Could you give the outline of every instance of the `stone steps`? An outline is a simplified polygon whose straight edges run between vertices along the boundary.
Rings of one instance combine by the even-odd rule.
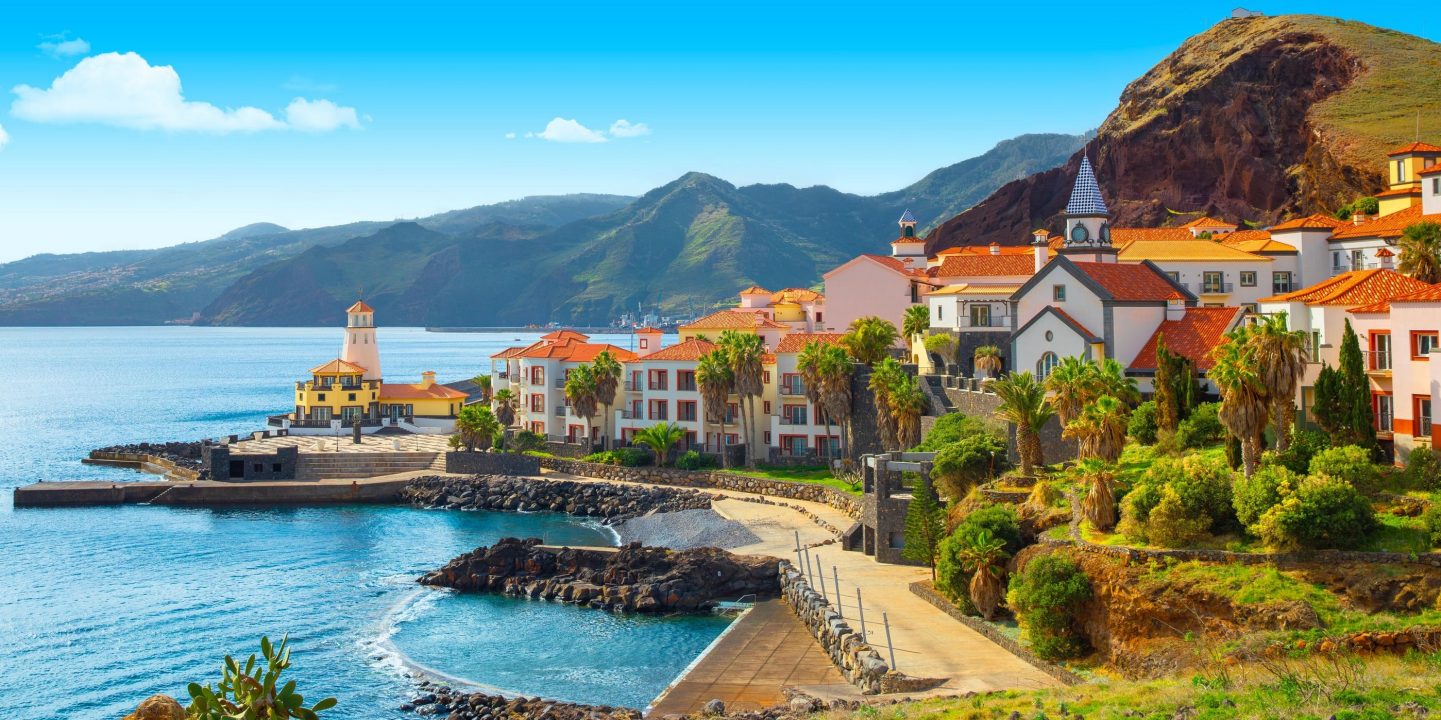
[[[297,478],[305,480],[320,479],[358,479],[416,471],[433,470],[437,461],[443,462],[444,455],[440,453],[424,452],[406,452],[402,453],[352,454],[341,453],[329,454],[301,454],[297,466]]]

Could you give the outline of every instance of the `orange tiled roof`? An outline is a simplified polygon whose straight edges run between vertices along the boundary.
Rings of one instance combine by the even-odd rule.
[[[609,344],[581,342],[569,339],[555,342],[545,342],[537,343],[519,352],[514,356],[531,359],[553,359],[570,362],[590,362],[603,351],[609,350],[618,362],[626,362],[637,358],[634,352]]]
[[[753,285],[739,292],[739,295],[751,295],[753,294],[768,295],[772,292],[757,285]]]
[[[1429,285],[1421,289],[1385,300],[1356,307],[1348,311],[1355,314],[1370,313],[1388,313],[1391,305],[1395,303],[1409,303],[1436,302],[1441,301],[1441,285]]]
[[[779,354],[800,352],[808,343],[813,342],[829,345],[838,345],[845,333],[835,332],[793,332],[783,337],[778,344],[775,352]]]
[[[942,257],[954,255],[991,255],[993,249],[989,246],[971,245],[947,248],[936,253],[937,257]],[[1030,245],[1002,246],[997,245],[994,249],[998,255],[1009,255],[1030,256],[1035,252]]]
[[[912,276],[924,276],[926,273],[924,266],[918,267],[907,267],[902,261],[890,256],[875,254],[864,254],[860,256],[870,259],[905,275]]]
[[[1347,272],[1300,290],[1260,299],[1260,302],[1302,302],[1309,306],[1357,306],[1378,303],[1431,287],[1430,285],[1389,269],[1372,269]]]
[[[1395,197],[1417,195],[1421,192],[1419,188],[1396,188],[1386,190],[1375,194],[1375,198]]]
[[[1190,221],[1180,226],[1183,228],[1197,228],[1228,227],[1234,229],[1238,227],[1236,224],[1230,223],[1207,216],[1204,216]]]
[[[348,313],[373,313],[375,310],[361,299],[345,310]]]
[[[1409,144],[1402,146],[1388,153],[1388,157],[1416,153],[1441,153],[1441,147],[1427,143],[1419,142],[1414,142]]]
[[[1150,266],[1145,264],[1088,262],[1073,262],[1078,269],[1099,284],[1118,301],[1161,301],[1186,299],[1185,295],[1170,283],[1168,279]]]
[[[541,337],[541,341],[558,341],[569,340],[581,342],[585,342],[590,338],[586,335],[572,330],[564,329],[560,329],[547,334]]]
[[[1196,240],[1190,230],[1184,227],[1170,227],[1166,228],[1111,228],[1112,246],[1123,246],[1131,242],[1141,240]]]
[[[704,354],[718,347],[714,343],[704,340],[692,339],[677,344],[665,347],[639,358],[643,361],[696,361]]]
[[[664,334],[664,331],[658,328],[646,326],[646,327],[637,328],[632,332],[635,334]]]
[[[1299,229],[1335,229],[1347,226],[1348,222],[1323,214],[1314,214],[1307,216],[1293,219],[1274,226],[1270,229],[1273,231]]]
[[[1405,209],[1386,215],[1359,225],[1352,225],[1336,230],[1332,235],[1331,240],[1359,238],[1381,238],[1400,237],[1408,226],[1423,221],[1441,222],[1441,214],[1424,215],[1420,205],[1414,205]]]
[[[817,291],[806,288],[801,288],[789,287],[770,294],[771,302],[776,303],[787,301],[796,302],[811,302],[824,299],[823,295]]]
[[[1295,254],[1299,251],[1294,246],[1273,239],[1269,231],[1265,230],[1248,230],[1234,231],[1221,237],[1220,242],[1225,245],[1247,252],[1265,254]]]
[[[1034,258],[1029,254],[1008,254],[992,255],[988,253],[972,255],[949,255],[934,270],[933,277],[1016,276],[1029,276],[1034,274]]]
[[[1441,164],[1436,164],[1418,171],[1417,175],[1424,176],[1430,176],[1441,172]]]
[[[1139,352],[1129,367],[1134,370],[1154,370],[1157,366],[1156,350],[1159,340],[1163,335],[1169,351],[1184,356],[1193,361],[1198,371],[1205,371],[1213,365],[1212,350],[1222,342],[1224,336],[1245,309],[1237,307],[1189,307],[1181,319],[1163,321]]]
[[[508,359],[516,356],[526,349],[526,347],[511,347],[505,349],[498,353],[492,355],[490,359]]]
[[[433,383],[427,387],[419,384],[382,383],[380,389],[380,401],[395,399],[464,399],[468,397],[467,393],[453,389],[438,383]]]
[[[1118,254],[1118,260],[1129,262],[1139,262],[1143,260],[1164,261],[1271,261],[1269,257],[1259,256],[1231,245],[1214,242],[1210,240],[1188,238],[1184,240],[1138,240],[1127,244]]]
[[[310,369],[310,374],[357,374],[365,372],[365,367],[339,359],[336,359]]]
[[[727,309],[709,315],[682,326],[681,330],[728,330],[774,328],[786,328],[787,326],[772,321],[759,311],[744,309]]]

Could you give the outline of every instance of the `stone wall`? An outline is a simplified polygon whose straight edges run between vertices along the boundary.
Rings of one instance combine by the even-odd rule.
[[[400,494],[400,500],[419,506],[436,508],[563,512],[572,515],[604,518],[609,522],[653,512],[671,512],[711,508],[711,496],[696,490],[560,480],[544,480],[531,477],[487,476],[453,477],[425,476],[408,480]]]
[[[1009,330],[996,332],[990,331],[978,331],[956,332],[951,334],[958,339],[956,350],[958,364],[962,374],[971,377],[975,377],[974,358],[975,350],[981,346],[994,345],[1001,349],[1002,355],[1002,372],[1009,372],[1011,363],[1006,354],[1009,349]]]
[[[1002,402],[993,392],[966,389],[958,387],[947,387],[945,393],[958,412],[968,415],[984,418],[992,417]],[[1056,417],[1052,417],[1041,430],[1040,437],[1045,463],[1053,463],[1076,459],[1079,448],[1074,440],[1063,438],[1060,423]],[[1008,428],[1008,459],[1013,464],[1017,462],[1014,428]]]
[[[873,454],[885,451],[880,442],[878,429],[875,422],[876,412],[874,396],[869,387],[871,372],[870,368],[862,364],[856,363],[851,380],[851,417],[847,428],[846,449],[850,458],[854,459],[867,454]]]
[[[551,454],[568,458],[581,458],[592,453],[593,449],[591,443],[572,443],[549,440],[545,442],[545,450]]]
[[[1065,668],[1038,658],[1021,644],[1002,632],[994,625],[979,618],[966,615],[934,588],[929,581],[912,582],[909,587],[911,592],[946,613],[954,619],[976,631],[1009,652],[1067,685],[1073,685],[1081,683],[1083,679]]]
[[[893,692],[913,692],[940,686],[944,679],[913,678],[891,669],[879,653],[862,638],[821,595],[810,587],[802,574],[788,562],[780,561],[780,580],[781,594],[844,676],[864,693],[870,695]]]
[[[210,479],[225,482],[239,482],[292,480],[296,478],[299,458],[299,448],[294,446],[278,447],[274,453],[233,453],[227,445],[207,445],[202,448],[202,457]]]
[[[446,453],[446,472],[454,474],[485,475],[528,475],[533,476],[541,474],[539,459],[533,456],[514,453],[495,453],[452,451]]]
[[[723,489],[826,504],[854,517],[859,517],[861,502],[859,497],[827,486],[754,477],[720,471],[689,471],[672,468],[646,467],[625,467],[558,458],[540,458],[541,466],[551,470],[582,476],[622,482],[632,482],[695,488]]]

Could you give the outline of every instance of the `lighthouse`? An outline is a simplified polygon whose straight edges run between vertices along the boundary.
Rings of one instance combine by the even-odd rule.
[[[381,367],[374,320],[374,309],[363,301],[358,301],[347,309],[347,324],[340,359],[364,368],[363,380],[382,380]]]

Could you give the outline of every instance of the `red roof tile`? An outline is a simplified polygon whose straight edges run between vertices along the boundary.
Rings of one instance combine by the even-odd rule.
[[[542,336],[540,340],[547,341],[571,340],[581,342],[585,342],[590,338],[586,335],[572,330],[564,329],[560,329]]]
[[[1379,198],[1417,195],[1419,196],[1421,192],[1419,188],[1395,188],[1376,193],[1374,197]]]
[[[1388,313],[1394,303],[1425,303],[1441,301],[1441,285],[1429,285],[1419,290],[1377,302],[1352,308],[1348,311],[1354,314],[1373,313]]]
[[[875,254],[864,254],[859,257],[864,257],[877,262],[900,273],[911,276],[924,276],[926,273],[923,265],[919,267],[913,266],[909,267],[899,259],[890,256]]]
[[[492,355],[490,359],[508,359],[517,356],[527,348],[525,347],[511,347],[505,349],[498,353]]]
[[[1052,311],[1077,328],[1091,338],[1101,337],[1090,330],[1066,312],[1058,307],[1052,306],[1048,306]]]
[[[1006,254],[994,255],[986,254],[948,255],[935,270],[934,277],[1025,276],[1034,275],[1034,258],[1029,254]]]
[[[786,301],[801,303],[802,302],[811,302],[824,299],[823,295],[817,291],[806,288],[801,288],[789,287],[770,294],[770,299],[772,303],[778,303]]]
[[[1441,214],[1424,215],[1419,204],[1378,218],[1359,225],[1349,225],[1334,231],[1331,240],[1375,237],[1380,238],[1400,237],[1404,232],[1405,228],[1418,222],[1426,221],[1441,222]]]
[[[692,339],[677,344],[665,347],[646,355],[640,356],[639,361],[696,361],[703,355],[717,347],[714,343],[698,339]]]
[[[1347,226],[1351,223],[1323,214],[1314,214],[1307,216],[1290,220],[1274,226],[1270,229],[1274,231],[1301,229],[1334,229]]]
[[[365,367],[339,359],[336,359],[310,369],[310,374],[357,374],[365,372]]]
[[[363,301],[358,301],[345,310],[348,313],[373,313],[374,309]]]
[[[727,309],[709,315],[682,326],[680,330],[728,330],[775,328],[787,329],[787,326],[775,322],[767,318],[762,311],[747,309]]]
[[[1194,240],[1195,238],[1189,229],[1181,227],[1145,228],[1118,228],[1111,228],[1112,246],[1122,246],[1136,240]]]
[[[1289,293],[1263,298],[1259,302],[1301,302],[1311,306],[1358,306],[1378,303],[1429,288],[1430,285],[1389,269],[1374,269],[1346,272],[1308,287]]]
[[[1189,307],[1181,319],[1163,321],[1137,355],[1129,367],[1134,370],[1154,370],[1157,366],[1157,344],[1163,336],[1169,351],[1184,356],[1193,361],[1198,371],[1205,371],[1213,365],[1212,350],[1222,342],[1225,334],[1245,310],[1238,307],[1221,307],[1217,308]]]
[[[438,383],[433,383],[427,387],[420,384],[410,384],[382,383],[380,389],[380,400],[399,399],[464,399],[468,397],[467,393],[453,389]]]
[[[802,332],[794,332],[782,337],[775,350],[776,354],[800,352],[809,342],[817,342],[828,345],[839,345],[840,340],[845,334],[838,332],[816,332],[812,333]]]
[[[1154,301],[1181,300],[1187,298],[1166,277],[1149,265],[1141,264],[1090,262],[1073,262],[1075,266],[1101,286],[1118,301]]]
[[[1183,228],[1197,228],[1228,227],[1234,229],[1238,227],[1236,224],[1231,223],[1208,216],[1202,216],[1186,223],[1181,226]]]
[[[568,338],[557,342],[540,342],[527,348],[516,354],[517,357],[532,359],[553,359],[571,362],[590,362],[603,351],[609,350],[618,362],[626,362],[637,358],[634,352],[609,344],[578,342]]]
[[[772,292],[757,285],[753,285],[739,292],[740,296],[755,294],[768,295]]]
[[[1441,147],[1427,143],[1419,142],[1415,142],[1402,146],[1388,153],[1388,156],[1393,156],[1417,153],[1441,153]]]

